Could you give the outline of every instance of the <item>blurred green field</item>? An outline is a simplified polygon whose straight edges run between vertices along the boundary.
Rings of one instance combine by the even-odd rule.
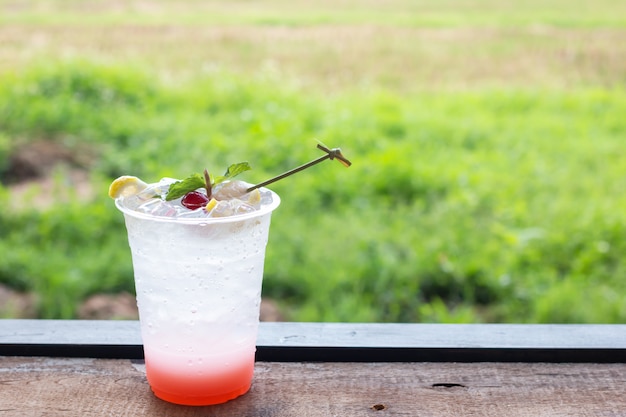
[[[218,173],[233,161],[248,160],[254,169],[242,179],[255,183],[319,156],[315,139],[342,150],[355,164],[348,169],[329,161],[272,186],[282,197],[282,205],[274,214],[267,255],[263,295],[276,300],[288,320],[316,321],[447,322],[624,322],[626,318],[625,244],[626,150],[626,24],[617,2],[527,2],[511,15],[510,3],[487,1],[433,1],[341,2],[262,2],[264,8],[247,2],[102,2],[12,2],[0,0],[0,205],[0,283],[37,294],[37,315],[47,318],[75,318],[79,302],[94,293],[133,291],[132,270],[123,221],[105,192],[112,179],[126,173],[151,181],[164,176],[182,177],[205,168]],[[15,155],[44,145],[65,156],[47,171],[48,181],[26,186],[15,167]]]

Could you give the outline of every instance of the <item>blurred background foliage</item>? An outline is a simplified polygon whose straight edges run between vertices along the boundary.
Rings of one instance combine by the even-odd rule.
[[[44,318],[74,318],[81,302],[94,293],[133,292],[132,266],[122,217],[106,194],[110,181],[120,175],[136,175],[149,182],[165,176],[182,177],[205,168],[219,173],[230,163],[247,159],[254,168],[243,179],[255,183],[317,157],[316,139],[341,150],[355,163],[348,169],[330,161],[273,185],[283,204],[274,214],[265,267],[264,296],[275,301],[286,319],[306,321],[451,322],[624,322],[626,318],[625,242],[626,208],[626,23],[610,1],[590,2],[529,2],[512,11],[501,2],[483,0],[352,2],[269,1],[256,3],[215,1],[67,2],[0,0],[0,229],[0,283],[16,291],[35,293],[35,315]]]

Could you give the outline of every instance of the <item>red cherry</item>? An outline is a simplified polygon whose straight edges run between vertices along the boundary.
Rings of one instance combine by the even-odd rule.
[[[195,191],[191,191],[184,196],[181,201],[182,205],[191,210],[195,210],[202,207],[206,206],[209,200],[207,196],[200,192]]]

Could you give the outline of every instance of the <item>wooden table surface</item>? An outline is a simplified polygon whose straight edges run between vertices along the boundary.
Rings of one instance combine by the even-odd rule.
[[[257,362],[253,384],[249,393],[226,404],[208,407],[186,407],[166,403],[153,396],[146,381],[144,361],[128,359],[25,357],[2,356],[0,360],[0,416],[81,416],[253,416],[257,417],[360,416],[496,416],[500,417],[573,416],[626,416],[626,363],[517,363],[385,362],[365,363],[341,362]]]
[[[252,416],[257,417],[360,416],[485,416],[504,417],[571,416],[626,417],[626,325],[516,325],[482,324],[470,325],[342,323],[260,323],[254,379],[250,393],[226,404],[208,407],[189,407],[170,404],[155,398],[146,381],[140,330],[138,321],[0,320],[0,417],[191,416]]]

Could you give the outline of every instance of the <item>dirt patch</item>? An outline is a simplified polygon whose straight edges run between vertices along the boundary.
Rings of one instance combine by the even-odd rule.
[[[266,322],[278,322],[285,321],[285,317],[275,301],[270,299],[264,299],[261,301],[260,312],[260,320]]]
[[[26,143],[15,148],[8,159],[8,165],[1,178],[2,182],[7,184],[12,194],[12,208],[19,208],[23,207],[43,209],[59,201],[65,201],[70,198],[73,193],[81,198],[87,199],[94,195],[89,178],[88,168],[93,158],[92,153],[84,149],[72,149],[58,142],[49,140],[40,140]]]
[[[135,297],[127,292],[116,294],[97,294],[90,297],[82,303],[78,311],[78,319],[98,320],[111,319],[138,319],[138,315]]]
[[[78,166],[78,159],[71,150],[59,143],[52,141],[42,140],[29,143],[19,146],[13,151],[8,160],[8,167],[3,176],[3,181],[10,185],[42,178],[49,176],[58,165],[64,165],[70,167],[74,167]]]
[[[57,203],[70,200],[72,195],[78,195],[81,199],[86,200],[90,199],[94,194],[94,190],[90,181],[88,172],[81,169],[69,169],[65,167],[59,167],[56,172],[48,176],[20,182],[9,186],[12,197],[10,203],[11,208],[16,209],[40,210],[45,209]]]
[[[36,300],[33,294],[18,292],[4,285],[0,284],[0,317],[25,318],[36,318]]]

